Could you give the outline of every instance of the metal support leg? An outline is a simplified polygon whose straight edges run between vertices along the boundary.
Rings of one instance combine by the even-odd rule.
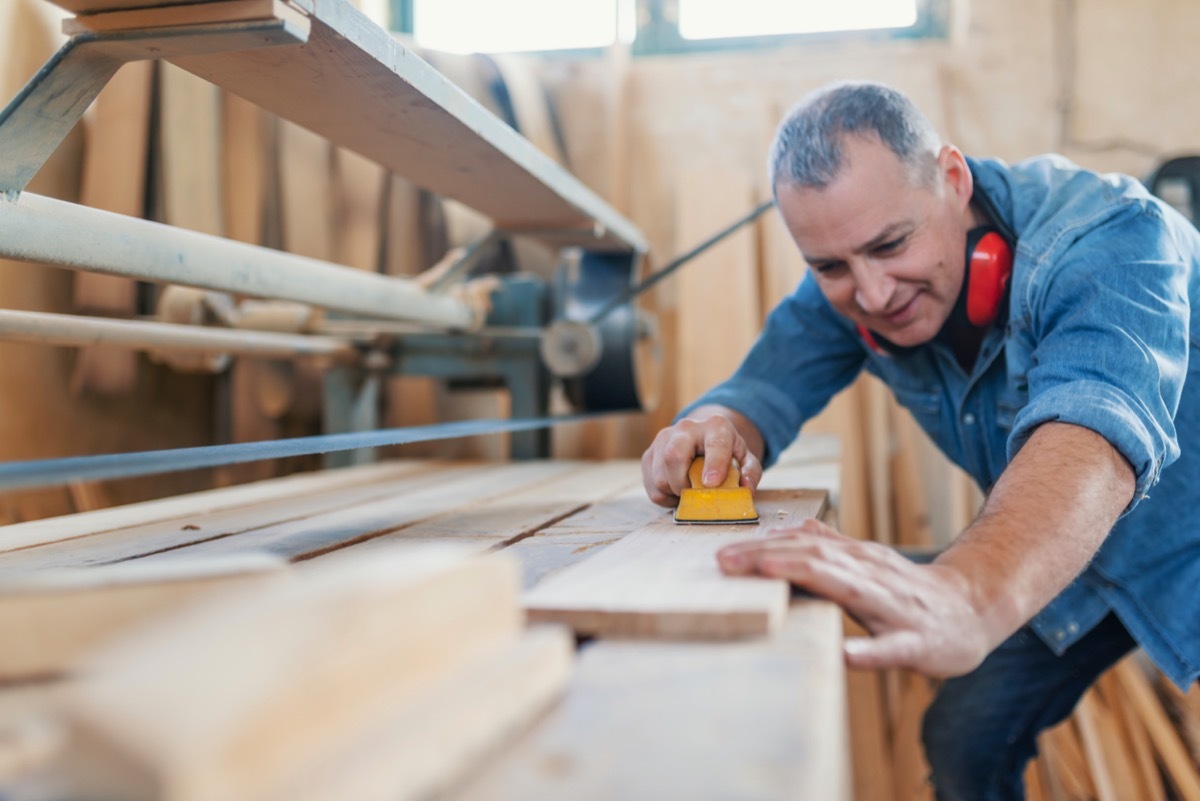
[[[326,371],[323,382],[324,402],[323,408],[325,434],[348,433],[374,430],[379,427],[380,377],[376,372],[368,373],[356,368],[342,366]],[[371,448],[330,453],[324,456],[326,468],[331,468],[370,463],[376,460],[376,450]]]

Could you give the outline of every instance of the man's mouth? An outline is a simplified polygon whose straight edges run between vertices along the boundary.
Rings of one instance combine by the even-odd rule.
[[[882,314],[881,316],[890,326],[901,326],[909,322],[914,315],[917,300],[921,292],[917,292],[902,305],[893,311]]]

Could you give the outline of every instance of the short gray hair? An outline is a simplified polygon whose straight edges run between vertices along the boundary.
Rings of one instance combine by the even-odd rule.
[[[904,94],[883,84],[863,82],[845,82],[820,89],[807,97],[788,114],[778,128],[772,144],[768,163],[769,175],[773,193],[783,181],[800,187],[825,188],[835,179],[843,164],[842,144],[845,136],[851,134],[868,137],[873,134],[889,147],[908,168],[915,182],[931,185],[935,175],[936,157],[943,143],[930,122]]]

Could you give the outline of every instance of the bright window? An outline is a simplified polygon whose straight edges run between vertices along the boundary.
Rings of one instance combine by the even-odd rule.
[[[626,41],[633,38],[634,0],[472,0],[412,0],[412,32],[418,45],[429,49],[460,53],[556,50],[605,47],[616,41],[619,32]],[[621,15],[621,23],[618,27],[618,9]]]
[[[692,40],[857,30],[906,28],[917,23],[917,0],[737,0],[736,4],[724,0],[679,0],[679,33],[685,39]]]

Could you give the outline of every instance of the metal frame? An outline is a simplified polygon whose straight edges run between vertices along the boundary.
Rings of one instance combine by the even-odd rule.
[[[558,224],[531,226],[509,220],[496,237],[522,233],[563,246],[585,243],[606,253],[641,254],[646,247],[637,229],[517,134],[468,101],[467,96],[340,0],[316,0],[305,13],[264,20],[192,24],[109,32],[83,31],[69,40],[0,114],[0,256],[145,280],[297,302],[369,319],[417,323],[446,333],[405,334],[385,349],[357,349],[347,339],[221,331],[82,318],[31,321],[11,314],[0,335],[55,344],[111,344],[142,349],[158,345],[200,351],[219,344],[222,350],[286,358],[319,353],[334,363],[325,373],[325,424],[331,434],[378,428],[380,382],[385,372],[501,383],[510,391],[513,418],[539,418],[547,415],[551,377],[541,359],[539,333],[550,317],[547,283],[528,277],[508,278],[492,299],[486,325],[507,334],[494,337],[477,330],[484,323],[466,302],[407,280],[366,273],[333,264],[29,194],[23,190],[120,67],[130,61],[158,58],[176,61],[205,78],[208,68],[218,72],[211,80],[229,86],[246,55],[281,45],[311,45],[296,52],[300,60],[320,58],[322,37],[343,36],[371,60],[378,79],[390,81],[440,111],[447,125],[467,126],[490,158],[505,159],[505,171],[570,213]],[[512,454],[519,458],[549,455],[549,432],[543,428],[512,434]],[[330,458],[331,465],[370,460],[370,450],[339,453]],[[230,58],[223,71],[205,56]]]

